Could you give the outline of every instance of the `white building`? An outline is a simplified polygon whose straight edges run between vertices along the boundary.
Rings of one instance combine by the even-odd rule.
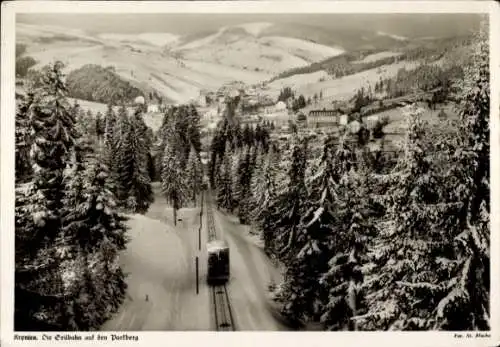
[[[379,115],[371,115],[366,117],[365,118],[365,123],[367,124],[368,128],[370,128],[374,127],[377,122],[379,121],[380,117]]]
[[[357,134],[361,129],[361,123],[359,121],[355,120],[351,122],[348,125],[349,130],[351,134]]]
[[[282,111],[287,109],[287,106],[283,101],[279,101],[274,107],[275,111]]]
[[[343,114],[345,115],[341,115],[339,119],[339,124],[344,126],[348,124],[348,122],[349,118],[347,114]]]
[[[150,113],[156,113],[160,112],[160,108],[159,105],[155,104],[151,104],[147,106],[147,112]]]
[[[145,102],[145,100],[143,96],[139,96],[135,98],[134,103],[137,104],[144,104]]]

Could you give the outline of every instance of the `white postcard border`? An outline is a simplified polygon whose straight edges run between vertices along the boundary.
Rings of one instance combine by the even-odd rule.
[[[491,153],[496,155],[491,155],[491,294],[490,298],[492,331],[490,339],[472,338],[456,338],[454,332],[293,332],[289,333],[241,332],[220,334],[212,332],[126,332],[130,336],[138,336],[140,342],[112,342],[128,345],[161,345],[184,346],[202,345],[206,346],[231,345],[245,346],[264,345],[309,346],[326,346],[334,344],[340,346],[357,346],[365,344],[387,346],[416,346],[420,347],[453,346],[491,346],[500,344],[499,330],[500,326],[500,273],[499,269],[500,247],[499,227],[500,223],[500,159],[499,112],[500,106],[499,71],[500,65],[499,46],[500,38],[500,21],[498,5],[492,1],[303,1],[188,1],[184,2],[134,1],[75,1],[26,1],[2,3],[1,22],[1,126],[0,197],[1,216],[0,220],[1,258],[1,335],[0,342],[10,346],[29,342],[13,341],[14,273],[14,180],[15,80],[14,52],[15,48],[15,13],[22,13],[184,13],[399,13],[490,13],[491,121]],[[69,345],[68,341],[53,341],[47,343],[58,345]],[[84,337],[93,333],[76,333]],[[103,332],[102,335],[110,336],[112,332]],[[86,342],[72,342],[86,346]],[[94,345],[100,342],[94,341],[88,345]],[[125,332],[116,332],[120,336]],[[464,336],[467,332],[458,332]]]

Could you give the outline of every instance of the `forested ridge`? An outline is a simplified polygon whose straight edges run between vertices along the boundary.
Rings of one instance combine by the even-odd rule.
[[[74,98],[104,103],[106,104],[111,103],[116,104],[124,102],[129,104],[138,96],[142,95],[141,90],[133,86],[130,82],[123,79],[115,72],[113,67],[104,67],[94,64],[88,64],[70,72],[66,78],[66,82],[68,91],[68,95]]]

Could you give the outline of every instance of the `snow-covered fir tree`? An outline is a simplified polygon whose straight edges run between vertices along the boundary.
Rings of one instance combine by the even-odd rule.
[[[124,276],[118,264],[118,251],[125,249],[125,231],[124,218],[113,211],[115,204],[112,192],[107,189],[107,167],[103,164],[98,162],[89,145],[90,141],[85,141],[85,136],[75,150],[72,163],[66,174],[66,192],[64,200],[65,210],[63,217],[63,236],[75,246],[72,251],[75,255],[65,262],[64,266],[76,274],[80,274],[78,286],[79,290],[75,300],[71,302],[74,315],[74,324],[80,330],[91,330],[98,329],[101,325],[118,307],[123,300],[125,291]]]
[[[432,146],[426,142],[425,130],[426,124],[420,118],[421,110],[414,108],[409,108],[407,116],[408,124],[404,153],[394,170],[387,178],[391,183],[386,194],[386,222],[381,225],[378,237],[371,250],[372,268],[375,272],[369,275],[367,300],[369,311],[359,320],[365,329],[395,329],[426,330],[432,328],[436,322],[435,312],[436,305],[446,294],[447,289],[451,284],[447,282],[451,275],[458,272],[461,265],[455,262],[450,241],[454,236],[456,229],[454,220],[457,204],[440,200],[441,189],[432,160],[426,153],[432,153]]]
[[[30,152],[34,175],[33,181],[18,189],[16,196],[16,263],[15,330],[63,330],[75,328],[71,310],[66,303],[75,293],[78,276],[72,270],[64,266],[72,256],[71,250],[74,245],[61,233],[64,190],[63,173],[75,140],[74,124],[75,120],[71,113],[71,107],[67,101],[61,63],[57,62],[44,68],[42,72],[42,84],[33,103],[28,111],[33,139]]]
[[[116,189],[115,193],[119,207],[127,207],[128,192],[130,188],[131,176],[131,171],[129,171],[131,159],[130,146],[131,139],[127,136],[132,132],[131,124],[126,107],[123,105],[119,108],[116,122],[113,131],[114,162],[113,167],[112,177],[116,177]]]
[[[270,151],[265,155],[263,156],[262,171],[262,179],[257,176],[258,182],[254,183],[259,187],[256,187],[255,203],[256,203],[254,215],[254,219],[256,226],[259,230],[263,231],[263,222],[269,207],[276,197],[278,193],[277,186],[277,174],[279,169],[278,165],[279,159],[279,154],[276,147],[272,146]]]
[[[270,205],[268,211],[264,217],[263,225],[265,246],[269,252],[273,253],[286,264],[290,260],[293,255],[293,246],[296,242],[297,232],[300,225],[304,209],[304,200],[306,196],[305,176],[307,152],[307,141],[304,139],[296,139],[293,147],[291,163],[288,172],[288,181],[286,189],[279,192],[279,194]]]
[[[243,155],[243,149],[234,151],[231,160],[231,168],[232,188],[232,192],[234,208],[237,209],[240,201],[241,192],[241,188],[239,180],[239,176],[238,172],[241,165],[240,163],[242,160],[241,156]]]
[[[446,176],[455,176],[457,180],[449,183],[453,197],[461,203],[461,207],[456,214],[460,233],[455,236],[454,242],[456,258],[454,265],[459,267],[447,283],[447,294],[438,304],[435,328],[450,330],[470,329],[487,331],[490,327],[490,312],[489,308],[490,286],[490,172],[489,164],[490,156],[489,128],[490,114],[489,51],[486,25],[482,29],[478,35],[472,65],[466,68],[463,83],[460,87],[461,92],[460,117],[460,131],[459,146],[453,156],[453,161],[457,163]]]
[[[260,152],[258,152],[250,184],[250,218],[253,225],[257,224],[263,207],[263,203],[265,203],[266,199],[265,195],[266,193],[266,187],[265,164],[265,157],[261,150]]]
[[[223,208],[231,212],[233,211],[233,199],[232,186],[233,188],[231,172],[232,152],[229,145],[227,145],[223,160],[219,171],[217,189],[217,203],[218,207]]]
[[[183,169],[182,160],[182,151],[178,150],[181,145],[179,137],[174,129],[164,150],[161,175],[162,189],[163,193],[173,209],[174,226],[176,225],[177,219],[177,211],[184,206],[191,197],[191,193],[190,186]]]
[[[16,95],[16,107],[15,130],[15,169],[16,183],[23,183],[28,182],[31,178],[32,170],[29,153],[32,142],[32,137],[30,133],[31,126],[29,116],[29,110],[33,102],[34,95],[32,90],[27,92],[26,95]]]
[[[318,320],[321,313],[320,288],[318,284],[321,276],[327,269],[327,265],[331,255],[331,232],[334,220],[333,211],[333,202],[336,197],[335,187],[336,183],[333,178],[333,161],[331,157],[333,147],[328,140],[324,147],[324,153],[316,175],[312,178],[310,194],[306,196],[305,186],[300,193],[305,194],[299,197],[302,201],[299,219],[295,220],[295,233],[293,241],[289,241],[286,273],[284,282],[277,294],[278,299],[284,301],[283,313],[290,317],[304,321],[313,320]],[[305,159],[299,158],[303,155],[298,151],[299,147],[294,150],[295,171],[293,175],[304,175],[305,169]]]
[[[241,224],[247,224],[251,219],[251,179],[253,171],[253,166],[255,158],[255,147],[252,152],[250,145],[243,156],[243,160],[240,160],[238,170],[238,185],[239,189],[238,216]]]
[[[367,253],[372,240],[377,235],[374,223],[376,212],[375,206],[371,196],[374,184],[369,181],[369,167],[357,165],[357,170],[353,170],[355,166],[342,165],[338,159],[348,160],[353,157],[348,154],[356,149],[342,141],[333,158],[329,171],[329,181],[334,182],[330,195],[330,203],[333,219],[329,236],[330,256],[328,263],[328,269],[321,277],[322,289],[326,295],[321,310],[322,314],[321,319],[327,330],[358,330],[355,317],[366,312],[366,304],[364,299],[363,276],[363,267],[367,262]],[[350,171],[339,171],[343,168]],[[341,177],[335,182],[336,177]]]
[[[128,132],[124,132],[124,137],[120,151],[121,157],[120,170],[120,181],[126,195],[126,208],[134,212],[141,213],[145,213],[154,199],[152,189],[148,168],[148,157],[149,151],[147,139],[146,126],[142,117],[142,113],[140,109],[136,109],[129,122]]]
[[[193,202],[197,202],[196,201],[197,196],[201,193],[201,189],[203,174],[201,163],[201,161],[195,148],[191,146],[191,150],[189,154],[187,165],[187,171],[188,181],[190,185],[191,189],[191,198]]]

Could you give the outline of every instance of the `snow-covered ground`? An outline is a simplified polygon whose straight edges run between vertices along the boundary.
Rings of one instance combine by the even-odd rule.
[[[145,215],[131,215],[128,223],[130,241],[127,248],[121,256],[121,262],[127,277],[128,288],[125,301],[114,317],[104,324],[102,331],[135,331],[168,330],[201,331],[214,330],[213,315],[210,298],[210,289],[206,283],[206,252],[204,246],[207,241],[206,217],[204,213],[201,237],[201,250],[198,249],[199,207],[180,209],[178,216],[181,220],[174,226],[172,211],[161,194],[159,184],[154,184],[155,201]],[[270,281],[279,282],[280,273],[262,251],[262,246],[257,239],[248,234],[248,227],[240,225],[234,217],[214,210],[214,214],[218,237],[226,239],[230,246],[231,276],[228,286],[229,293],[237,330],[287,330],[273,315],[268,304],[267,287]],[[195,257],[199,256],[199,295],[196,294]]]
[[[196,291],[195,257],[198,255],[197,240],[199,221],[199,208],[181,209],[177,217],[183,219],[174,227],[171,209],[166,209],[166,201],[161,195],[158,185],[155,185],[155,201],[146,215],[132,215],[129,224],[129,232],[130,242],[121,257],[121,262],[127,277],[128,288],[125,301],[117,314],[102,327],[103,331],[189,330],[211,330],[208,288],[201,282],[202,288],[197,296]]]
[[[366,88],[370,85],[373,87],[375,83],[381,78],[387,78],[395,76],[400,68],[413,69],[418,66],[417,62],[400,61],[400,62],[386,65],[376,68],[363,71],[352,75],[348,75],[340,78],[333,79],[327,78],[323,81],[315,83],[308,83],[308,79],[307,74],[302,75],[301,79],[294,80],[297,84],[290,86],[295,90],[298,95],[302,94],[307,97],[322,92],[325,100],[344,100],[352,97],[355,92],[362,87]],[[276,93],[282,88],[283,84],[279,78],[268,85]],[[305,80],[303,85],[298,83]],[[312,78],[318,78],[315,74]]]

